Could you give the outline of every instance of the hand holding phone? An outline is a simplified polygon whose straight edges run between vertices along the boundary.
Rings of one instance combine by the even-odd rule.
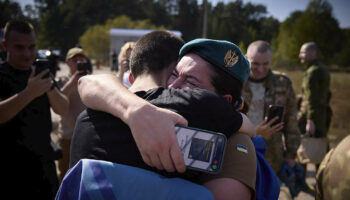
[[[46,59],[36,59],[34,63],[33,64],[35,67],[35,75],[37,75],[43,71],[47,69],[50,69],[50,61]],[[42,79],[48,78],[50,76],[50,72],[49,72],[43,76]]]
[[[227,140],[225,134],[194,128],[181,126],[177,126],[175,127],[179,145],[184,155],[185,163],[187,168],[208,173],[216,174],[220,171],[222,166]]]

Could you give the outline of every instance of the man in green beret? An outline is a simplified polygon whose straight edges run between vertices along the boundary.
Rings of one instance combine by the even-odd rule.
[[[79,91],[83,101],[87,106],[97,110],[108,112],[120,118],[130,126],[136,143],[144,160],[148,165],[153,166],[161,170],[184,172],[183,159],[183,154],[175,152],[178,147],[177,139],[175,138],[174,125],[180,122],[179,116],[172,113],[153,106],[132,94],[111,76],[106,75],[99,78],[96,76],[87,76],[79,80]],[[240,95],[243,84],[247,80],[250,71],[248,62],[244,57],[238,47],[231,42],[206,39],[198,39],[187,43],[181,48],[180,53],[181,59],[168,81],[169,86],[177,88],[202,88],[218,93],[223,96],[232,104],[240,105]],[[222,199],[235,197],[239,199],[249,199],[254,196],[256,166],[255,149],[249,137],[242,134],[235,134],[229,138],[229,144],[225,156],[225,162],[222,171],[218,175],[209,177],[204,176],[200,177],[202,183],[212,191],[216,199]],[[245,145],[249,149],[247,153],[236,151],[237,142]],[[214,109],[216,108],[206,107],[202,109]],[[228,119],[218,119],[220,121],[224,121]]]

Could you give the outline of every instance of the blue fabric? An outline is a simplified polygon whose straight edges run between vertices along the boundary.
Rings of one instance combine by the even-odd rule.
[[[252,141],[256,149],[257,163],[257,167],[256,188],[256,199],[259,200],[272,200],[276,199],[277,200],[279,196],[280,188],[278,179],[275,173],[265,158],[266,148],[266,144],[263,138],[260,135],[253,138],[252,137]]]
[[[204,199],[213,200],[214,198],[211,192],[204,187],[179,178],[167,178],[153,172],[138,168],[104,161],[100,161],[87,159],[82,159],[74,167],[69,170],[63,180],[56,197],[57,200],[67,200],[71,199],[78,200],[103,200],[101,199],[112,200],[116,199],[121,200],[125,199],[129,200],[146,199],[170,199],[168,200],[177,199]]]

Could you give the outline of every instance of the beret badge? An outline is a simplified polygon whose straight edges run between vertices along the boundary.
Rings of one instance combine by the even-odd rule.
[[[224,63],[226,67],[233,67],[238,61],[239,57],[236,53],[235,51],[229,50],[228,50],[224,58]]]

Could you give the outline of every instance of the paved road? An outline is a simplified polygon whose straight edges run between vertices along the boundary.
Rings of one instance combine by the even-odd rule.
[[[311,164],[307,166],[307,182],[311,185],[315,185],[315,178],[314,178],[316,174],[315,170],[315,166]],[[315,198],[309,194],[308,194],[304,192],[300,192],[299,195],[293,200],[314,200]],[[57,77],[66,75],[69,73],[69,69],[67,65],[62,63],[60,66],[61,70],[57,71]],[[109,67],[102,67],[99,69],[94,69],[94,73],[92,74],[97,74],[112,73]],[[56,141],[57,139],[57,137],[53,134],[52,133],[53,140]],[[286,200],[289,198],[283,197],[279,199],[282,200]]]

